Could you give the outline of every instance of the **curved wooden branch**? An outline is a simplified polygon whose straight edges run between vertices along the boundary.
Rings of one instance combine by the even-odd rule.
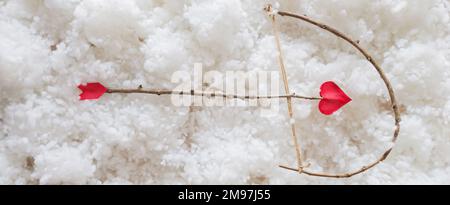
[[[282,11],[278,11],[277,14],[284,17],[290,17],[301,20],[308,23],[327,31],[344,40],[350,44],[360,52],[373,66],[383,81],[386,87],[389,94],[391,106],[394,118],[394,123],[395,129],[393,133],[392,142],[395,143],[398,137],[400,129],[400,113],[393,88],[383,69],[379,65],[371,56],[368,52],[359,45],[358,42],[353,40],[349,37],[343,33],[332,27],[320,22],[314,20],[304,15],[300,15],[288,12]],[[376,165],[385,160],[392,151],[393,147],[391,147],[383,153],[377,160],[370,163],[356,170],[344,173],[321,173],[312,171],[305,169],[301,170],[293,168],[286,166],[280,165],[280,167],[289,170],[304,173],[311,176],[323,177],[336,178],[348,178],[366,171],[372,168]],[[269,4],[266,8],[266,11],[272,7]]]

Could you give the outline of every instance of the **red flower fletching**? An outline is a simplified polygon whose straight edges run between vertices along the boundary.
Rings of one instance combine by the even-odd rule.
[[[319,108],[320,112],[326,115],[330,115],[332,114],[351,101],[352,99],[347,96],[334,82],[330,81],[323,83],[320,88],[320,95],[322,98],[319,103]]]
[[[78,96],[80,96],[80,100],[94,100],[100,98],[108,89],[101,84],[102,83],[95,82],[93,83],[88,83],[85,85],[81,84],[77,87],[83,92]]]

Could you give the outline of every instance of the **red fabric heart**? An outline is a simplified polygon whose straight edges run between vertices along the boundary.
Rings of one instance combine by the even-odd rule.
[[[92,100],[100,98],[107,90],[108,89],[101,84],[97,82],[93,83],[88,83],[85,85],[81,84],[77,87],[83,92],[78,96],[80,96],[80,100]]]
[[[334,112],[338,110],[346,104],[350,102],[352,99],[347,96],[334,82],[330,81],[323,83],[320,88],[320,95],[322,98],[319,103],[319,108],[320,112],[326,115],[330,115],[334,113]]]

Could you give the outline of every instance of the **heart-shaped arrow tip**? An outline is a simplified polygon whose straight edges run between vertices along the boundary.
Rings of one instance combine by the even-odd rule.
[[[83,92],[78,96],[80,96],[80,100],[92,100],[100,98],[108,89],[101,84],[101,83],[96,82],[94,83],[88,83],[85,85],[81,84],[77,87]]]
[[[322,98],[319,103],[319,108],[320,112],[326,115],[330,115],[332,114],[351,101],[352,99],[347,96],[334,82],[330,81],[323,83],[320,88],[320,95]]]

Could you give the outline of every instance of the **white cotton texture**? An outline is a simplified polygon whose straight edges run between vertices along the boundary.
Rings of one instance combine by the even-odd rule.
[[[172,0],[168,1],[150,0],[6,0],[0,2],[0,184],[450,184],[450,13],[449,1],[363,0],[332,1],[326,0],[257,0]],[[377,72],[355,49],[333,35],[303,22],[278,16],[280,36],[291,93],[307,96],[318,96],[320,84],[333,80],[352,98],[351,102],[331,116],[320,115],[316,101],[293,100],[294,119],[289,118],[285,100],[280,101],[279,109],[262,116],[260,106],[175,107],[168,96],[130,95],[105,95],[97,101],[78,101],[79,83],[100,82],[110,87],[134,88],[140,85],[146,88],[174,88],[177,84],[170,81],[174,72],[181,71],[193,72],[195,63],[201,63],[204,71],[279,71],[275,41],[270,22],[263,9],[268,2],[278,9],[303,14],[333,26],[357,40],[384,69],[396,92],[402,117],[400,134],[392,152],[386,160],[367,172],[348,179],[339,180],[307,176],[279,168],[280,164],[295,167],[297,162],[290,127],[294,122],[305,161],[312,164],[308,169],[320,172],[340,173],[358,169],[381,156],[392,145],[390,140],[395,129],[387,91]],[[222,90],[211,81],[202,86]],[[269,83],[261,82],[260,89],[270,88]]]

